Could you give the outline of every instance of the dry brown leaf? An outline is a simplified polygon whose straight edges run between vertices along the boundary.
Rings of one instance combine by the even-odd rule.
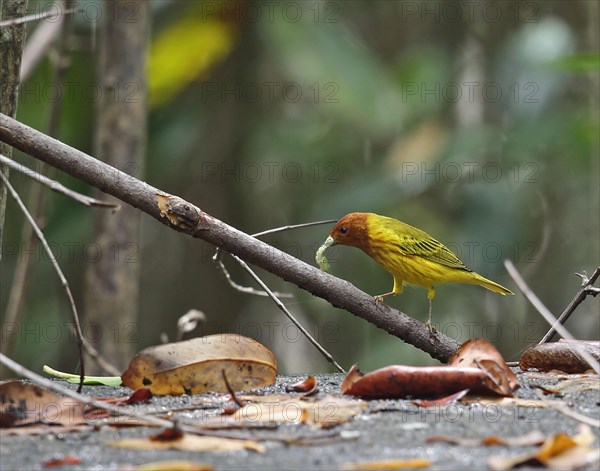
[[[72,455],[68,455],[61,458],[54,458],[43,462],[42,465],[45,468],[62,467],[66,465],[74,465],[81,464],[82,460],[77,457]]]
[[[308,376],[305,380],[297,382],[293,384],[286,386],[286,392],[294,392],[305,393],[305,395],[312,395],[318,392],[317,383],[317,379],[313,376]]]
[[[213,471],[214,467],[210,464],[206,463],[197,462],[181,460],[175,460],[171,461],[163,461],[147,463],[137,466],[132,470],[139,471]]]
[[[227,392],[223,376],[223,370],[232,388],[236,391],[261,387],[274,383],[277,371],[276,359],[271,351],[252,339],[235,334],[218,334],[209,336],[147,348],[134,357],[122,378],[124,384],[133,389],[148,387],[153,394],[166,395],[197,394],[207,392]]]
[[[431,466],[432,462],[427,459],[417,459],[382,460],[365,462],[347,463],[342,464],[341,469],[344,470],[383,470],[406,469],[411,469],[426,468]]]
[[[216,417],[207,423],[209,425],[217,423],[235,423],[251,425],[262,423],[298,423],[310,425],[321,428],[329,428],[347,421],[359,414],[368,407],[364,401],[346,399],[333,396],[327,396],[318,401],[307,401],[289,397],[283,401],[254,403],[245,405],[230,416]]]
[[[546,371],[557,370],[568,373],[582,373],[591,369],[591,368],[581,355],[580,350],[584,349],[597,360],[600,361],[600,343],[591,341],[587,342],[572,342],[555,342],[535,345],[527,349],[522,355],[519,362],[519,367],[524,371],[534,368],[540,371]]]
[[[516,375],[512,372],[496,348],[484,339],[473,339],[464,343],[450,359],[448,366],[435,366],[415,367],[403,365],[391,365],[363,375],[355,365],[346,376],[341,387],[342,394],[374,399],[379,398],[399,398],[409,396],[417,398],[426,398],[453,395],[467,389],[470,394],[478,394],[510,396],[519,386]]]
[[[48,390],[24,381],[11,380],[0,383],[0,427],[9,427],[27,425],[36,423],[57,424],[70,426],[84,424],[85,420],[83,415],[84,405],[73,399],[59,396]]]
[[[488,436],[481,439],[474,439],[454,437],[453,436],[439,435],[432,436],[427,438],[427,443],[434,443],[441,442],[455,445],[471,447],[478,446],[491,446],[495,445],[510,446],[530,446],[543,444],[546,439],[545,435],[538,431],[534,431],[519,437],[510,437],[504,438],[493,436]]]
[[[418,397],[445,396],[467,389],[482,389],[487,378],[486,372],[478,368],[449,367],[445,366],[430,366],[418,367],[399,365],[392,365],[374,371],[346,382],[347,388],[342,387],[343,394],[367,398],[396,398],[408,396]]]
[[[149,438],[137,438],[107,441],[107,445],[119,448],[131,448],[141,450],[167,450],[215,452],[224,452],[245,450],[249,450],[261,453],[265,451],[265,446],[253,440],[241,440],[218,437],[202,436],[187,434],[177,440],[161,441],[156,441]]]
[[[448,366],[476,367],[483,368],[492,376],[496,384],[503,385],[497,392],[502,395],[511,395],[504,392],[513,392],[520,387],[516,374],[507,365],[502,356],[494,346],[486,340],[481,338],[475,338],[464,342],[460,347],[450,358],[448,362]],[[494,390],[494,386],[487,384]]]
[[[518,466],[530,463],[538,463],[550,469],[564,469],[568,470],[577,469],[598,461],[600,454],[600,450],[591,448],[590,445],[595,442],[595,437],[591,431],[590,427],[586,425],[580,425],[578,434],[572,437],[564,433],[555,434],[547,438],[545,442],[536,450],[509,458],[503,457],[491,457],[488,461],[488,466],[495,471],[502,471],[512,469]]]

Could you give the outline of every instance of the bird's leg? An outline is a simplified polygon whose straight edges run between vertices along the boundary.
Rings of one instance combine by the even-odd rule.
[[[428,288],[429,310],[428,320],[426,324],[427,328],[432,332],[436,331],[436,330],[432,323],[432,301],[435,296],[435,291],[433,287],[429,287],[431,288]]]
[[[374,296],[375,301],[378,302],[382,302],[384,297],[400,294],[402,293],[404,285],[403,281],[399,280],[397,280],[394,276],[394,283],[393,290],[390,292],[383,294]]]
[[[397,293],[391,292],[385,293],[383,294],[374,296],[375,301],[378,302],[383,302],[383,299],[388,296],[394,295]]]
[[[401,280],[397,280],[395,276],[394,279],[394,286],[390,292],[389,293],[379,294],[377,296],[373,296],[378,303],[383,302],[383,298],[387,297],[388,296],[394,296],[401,293],[404,288],[404,282]]]

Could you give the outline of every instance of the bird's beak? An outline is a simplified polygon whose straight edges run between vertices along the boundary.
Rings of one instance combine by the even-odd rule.
[[[327,248],[337,243],[336,239],[334,239],[331,235],[327,237],[327,238],[323,245],[326,249]]]

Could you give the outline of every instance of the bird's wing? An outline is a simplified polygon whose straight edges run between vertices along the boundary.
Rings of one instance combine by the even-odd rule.
[[[416,238],[409,235],[403,235],[398,237],[397,242],[398,247],[401,253],[405,255],[416,255],[428,260],[433,261],[446,266],[471,271],[470,269],[463,264],[459,258],[444,245],[438,241],[430,237],[424,238]]]

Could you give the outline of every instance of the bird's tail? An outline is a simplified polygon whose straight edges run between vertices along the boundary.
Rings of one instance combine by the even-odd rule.
[[[472,272],[473,277],[471,278],[470,283],[479,285],[491,291],[498,293],[502,295],[514,295],[514,293],[508,289],[503,286],[480,275],[478,273]]]

